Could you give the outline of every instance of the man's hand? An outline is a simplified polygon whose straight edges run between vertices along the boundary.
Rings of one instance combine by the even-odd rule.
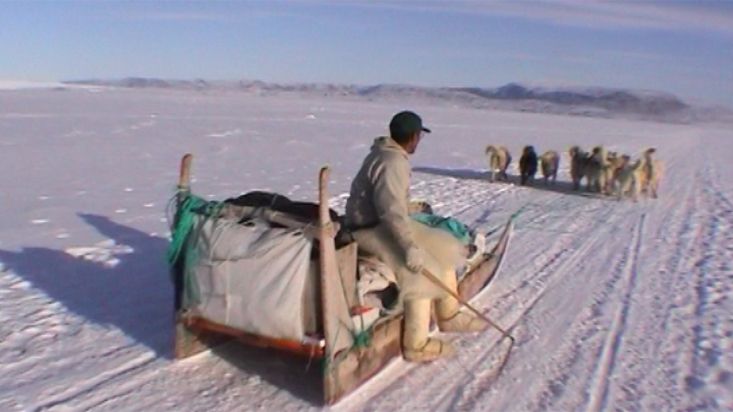
[[[407,268],[414,272],[419,272],[423,269],[424,265],[424,253],[420,248],[413,246],[408,249],[406,255],[406,264]]]

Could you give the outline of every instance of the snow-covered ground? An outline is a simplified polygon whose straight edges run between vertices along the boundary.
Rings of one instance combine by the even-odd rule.
[[[315,199],[318,167],[332,165],[331,199],[337,208],[343,207],[350,181],[375,136],[383,133],[392,114],[407,107],[417,111],[435,132],[424,139],[413,161],[413,195],[431,202],[439,214],[453,215],[479,230],[490,231],[522,207],[504,267],[492,285],[475,302],[500,324],[512,328],[518,342],[502,375],[495,377],[495,360],[505,348],[494,331],[453,338],[460,349],[457,359],[417,367],[399,360],[332,410],[733,410],[733,130],[725,124],[681,125],[479,110],[408,100],[403,104],[276,96],[181,91],[75,90],[0,90],[0,411],[152,410],[169,411],[292,410],[319,409],[315,365],[234,344],[180,362],[172,361],[172,290],[163,253],[167,246],[166,206],[174,188],[181,154],[194,152],[193,183],[195,193],[217,200],[258,188],[277,191],[296,199]],[[525,187],[488,182],[483,150],[488,142],[507,145],[518,160],[520,147],[532,143],[539,151],[600,144],[634,156],[652,145],[667,167],[660,199],[618,202],[571,191],[565,154],[557,186]]]

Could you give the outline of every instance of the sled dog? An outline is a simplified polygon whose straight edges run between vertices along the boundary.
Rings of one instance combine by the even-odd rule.
[[[642,157],[644,160],[644,167],[643,172],[641,175],[640,191],[653,198],[658,198],[658,188],[663,172],[663,164],[661,160],[652,158],[652,154],[656,152],[656,148],[650,148],[643,152]]]
[[[556,180],[557,174],[559,167],[559,154],[555,151],[551,150],[547,151],[540,156],[540,160],[542,172],[544,179],[546,185],[551,177],[553,185]]]
[[[644,161],[643,158],[631,163],[631,158],[627,155],[622,156],[625,165],[618,171],[615,181],[617,199],[620,200],[626,195],[630,196],[635,201],[637,201],[641,183],[644,165]]]
[[[571,165],[570,172],[574,190],[579,190],[581,181],[586,175],[587,177],[591,154],[581,150],[579,146],[572,146],[568,151],[571,161]]]
[[[520,177],[520,184],[523,185],[528,184],[532,184],[535,175],[537,171],[537,167],[538,159],[535,151],[533,146],[529,145],[524,147],[523,152],[521,156],[519,161]]]
[[[620,170],[628,163],[629,156],[620,156],[615,152],[609,152],[607,156],[607,163],[603,170],[605,185],[603,189],[603,193],[609,195],[613,195],[615,192],[616,179]]]
[[[512,159],[510,154],[507,148],[503,146],[488,145],[485,150],[485,153],[488,159],[490,176],[490,181],[494,182],[497,176],[505,181],[508,181],[508,177],[506,171]]]
[[[638,196],[642,193],[652,198],[657,198],[658,194],[658,186],[662,176],[663,170],[663,164],[660,160],[651,158],[653,154],[657,151],[653,148],[649,148],[643,152],[640,158],[631,165],[629,156],[623,156],[625,163],[617,173],[615,177],[616,193],[619,200],[625,195],[630,195],[634,201],[638,200]]]
[[[606,186],[605,176],[606,178],[605,170],[609,165],[608,163],[606,150],[602,145],[594,147],[586,165],[587,191],[603,192],[603,191]]]

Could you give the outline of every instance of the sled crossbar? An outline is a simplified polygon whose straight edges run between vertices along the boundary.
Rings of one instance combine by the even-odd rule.
[[[324,355],[323,346],[319,343],[314,343],[300,342],[292,340],[272,338],[249,333],[210,321],[203,318],[190,316],[192,317],[184,317],[183,324],[192,331],[204,332],[213,332],[225,335],[243,343],[262,348],[271,348],[313,359],[321,359]]]

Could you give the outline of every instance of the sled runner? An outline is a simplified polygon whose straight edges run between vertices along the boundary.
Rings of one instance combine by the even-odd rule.
[[[364,383],[401,354],[402,313],[365,307],[358,293],[358,244],[339,234],[339,225],[328,205],[327,183],[330,170],[325,167],[320,170],[317,204],[278,202],[277,197],[267,198],[269,203],[251,203],[253,196],[240,202],[222,202],[206,201],[191,194],[189,180],[192,155],[182,157],[171,247],[168,254],[175,291],[176,320],[175,333],[175,358],[182,359],[232,340],[246,344],[286,352],[322,361],[323,401],[331,405]],[[469,299],[484,289],[498,272],[511,235],[512,225],[511,219],[503,228],[493,248],[468,266],[459,280],[458,293],[462,299]]]

